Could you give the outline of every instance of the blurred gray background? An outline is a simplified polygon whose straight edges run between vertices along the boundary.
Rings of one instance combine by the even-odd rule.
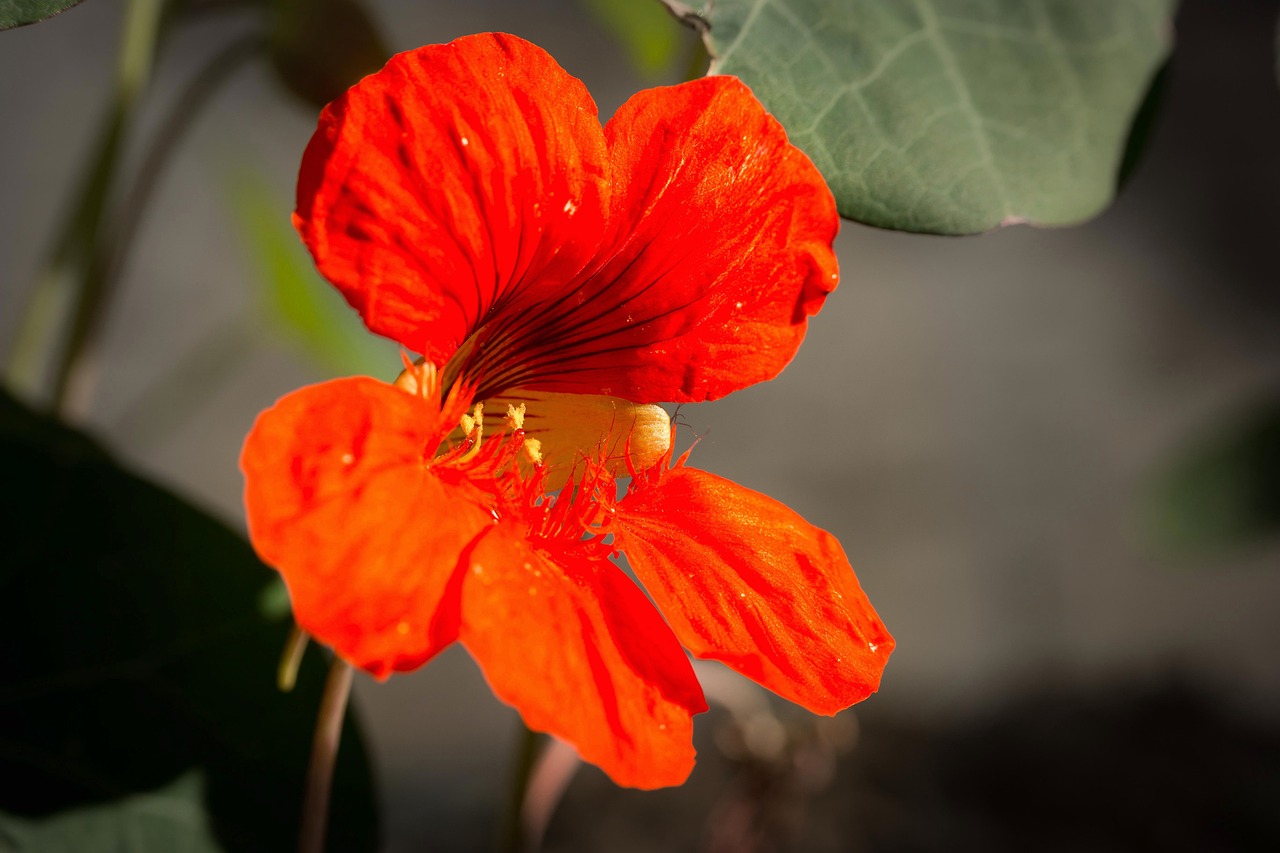
[[[1110,212],[1076,229],[1044,230],[1017,227],[975,238],[952,239],[883,232],[845,222],[838,243],[843,282],[780,380],[680,413],[700,436],[693,463],[770,494],[837,534],[898,644],[881,689],[862,713],[922,721],[961,720],[1044,685],[1102,686],[1185,677],[1248,718],[1275,719],[1280,706],[1280,542],[1185,554],[1152,534],[1147,501],[1156,475],[1198,435],[1280,384],[1280,93],[1275,80],[1275,3],[1187,0],[1179,20],[1179,45],[1160,118],[1139,171]],[[333,375],[261,321],[261,276],[230,202],[235,182],[250,181],[277,201],[279,220],[288,221],[298,160],[315,123],[315,110],[288,96],[263,62],[241,71],[200,119],[161,182],[108,323],[83,417],[129,464],[240,525],[239,447],[255,415],[288,390]],[[91,0],[51,21],[0,35],[0,349],[6,347],[108,101],[123,3]],[[377,762],[390,849],[414,849],[487,832],[502,796],[514,716],[492,697],[470,659],[455,649],[417,673],[380,684],[360,678],[356,697]],[[637,88],[678,79],[687,59],[663,79],[641,77],[612,37],[569,1],[384,2],[371,4],[391,47],[398,50],[485,30],[507,30],[539,43],[589,86],[605,117]],[[167,108],[179,84],[235,33],[254,25],[248,13],[183,28],[158,61],[156,82],[145,103],[146,126]],[[247,329],[229,369],[196,369],[181,404],[157,403],[153,390],[228,329]],[[389,347],[383,379],[395,376],[399,361]]]

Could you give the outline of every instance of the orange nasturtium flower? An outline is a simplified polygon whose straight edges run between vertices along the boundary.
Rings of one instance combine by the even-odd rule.
[[[659,403],[709,400],[778,374],[793,356],[812,316],[838,281],[832,243],[838,224],[833,199],[816,169],[738,79],[715,76],[634,95],[602,129],[590,94],[540,49],[513,36],[488,34],[400,54],[325,109],[301,164],[295,223],[319,268],[376,332],[423,356],[393,383],[354,377],[291,392],[259,417],[243,449],[249,531],[260,556],[284,575],[299,627],[376,677],[414,669],[457,640],[473,655],[496,695],[516,708],[530,727],[561,737],[620,784],[649,788],[682,783],[694,765],[691,716],[707,708],[685,651],[719,661],[813,712],[832,714],[874,692],[893,644],[835,539],[774,500],[671,458],[671,423]],[[653,601],[609,558],[623,552]],[[630,474],[626,494],[619,498],[613,478]]]

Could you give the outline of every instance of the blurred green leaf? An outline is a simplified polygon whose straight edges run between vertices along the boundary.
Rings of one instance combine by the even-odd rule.
[[[1112,200],[1132,121],[1171,47],[1174,0],[716,0],[703,6],[713,73],[735,74],[747,82],[824,174],[845,217],[890,229],[951,234],[975,233],[1018,222],[1048,225],[1074,224],[1098,213]]]
[[[317,654],[304,662],[294,693],[276,691],[275,669],[289,631],[288,622],[266,620],[259,609],[264,590],[278,583],[241,537],[171,494],[120,469],[95,442],[0,395],[0,462],[6,474],[0,528],[5,554],[0,571],[0,781],[0,840],[23,850],[286,850],[294,847],[312,733],[327,667]],[[357,731],[349,719],[339,755],[331,836],[333,849],[371,850],[377,843],[369,769]]]
[[[232,182],[231,204],[258,268],[266,304],[266,314],[274,325],[309,357],[329,372],[341,374],[358,373],[384,377],[401,369],[396,345],[367,331],[356,312],[347,305],[339,293],[319,276],[309,256],[290,223],[289,208],[264,188],[264,182],[247,173]]]
[[[1171,461],[1155,482],[1149,509],[1153,531],[1159,543],[1166,548],[1202,554],[1251,545],[1280,534],[1280,396],[1260,402],[1209,428],[1199,437],[1192,439],[1184,451]]]
[[[681,26],[663,7],[658,0],[579,0],[589,13],[624,47],[637,70],[650,77],[661,75],[671,67],[681,44]]]
[[[42,21],[78,4],[84,0],[0,0],[0,30],[8,29]]]
[[[270,0],[270,52],[273,66],[284,83],[295,95],[318,109],[338,97],[364,76],[380,69],[390,55],[372,19],[358,0]]]
[[[222,849],[215,840],[203,804],[203,777],[193,771],[156,791],[127,796],[116,802],[59,813],[42,820],[25,820],[0,813],[0,849],[49,853],[77,853],[96,850],[126,850],[132,853],[216,853]]]

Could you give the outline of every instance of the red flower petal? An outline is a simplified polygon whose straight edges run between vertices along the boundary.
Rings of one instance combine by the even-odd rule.
[[[861,589],[837,540],[777,501],[711,474],[684,466],[663,473],[659,484],[639,483],[617,506],[615,541],[683,644],[698,657],[716,659],[779,694],[817,713],[832,714],[874,693],[894,643]]]
[[[512,524],[502,524],[481,538],[471,554],[471,567],[462,586],[463,617],[459,638],[479,664],[496,696],[517,708],[530,728],[554,735],[574,745],[583,759],[602,768],[616,783],[642,789],[682,784],[694,765],[691,715],[707,708],[687,657],[665,623],[635,584],[605,558],[591,555],[580,541],[556,542],[542,548],[533,546]]]
[[[304,156],[298,186],[296,224],[322,272],[361,313],[369,328],[442,365],[505,293],[529,280],[570,278],[595,251],[602,231],[607,157],[596,108],[585,88],[537,47],[512,36],[488,33],[400,54],[326,108]]]
[[[246,477],[245,498],[250,537],[262,559],[279,570],[285,579],[299,626],[350,662],[379,676],[417,667],[456,638],[458,613],[456,585],[450,589],[463,550],[493,522],[488,497],[451,471],[425,465],[449,427],[437,404],[371,379],[357,378],[329,382],[297,390],[260,415],[247,439],[240,462]]]
[[[837,264],[831,246],[839,225],[834,200],[817,170],[740,80],[713,76],[673,87],[641,91],[622,106],[606,126],[614,181],[608,236],[590,272],[552,298],[544,291],[518,294],[502,321],[495,321],[495,345],[479,339],[476,356],[485,365],[471,373],[487,386],[611,394],[638,402],[693,401],[716,398],[776,375],[793,356],[804,335],[808,316],[816,313],[837,282]]]

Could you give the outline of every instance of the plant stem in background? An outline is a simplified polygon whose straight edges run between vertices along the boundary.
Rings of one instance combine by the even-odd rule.
[[[79,299],[93,244],[97,240],[136,103],[147,82],[157,46],[163,3],[159,0],[130,0],[126,13],[117,68],[115,97],[99,136],[92,162],[82,178],[74,207],[69,212],[27,306],[23,320],[5,364],[5,379],[7,384],[33,395],[40,385],[49,348],[58,344],[58,329],[69,305]]]
[[[499,852],[504,853],[521,853],[527,849],[529,839],[524,817],[524,807],[531,775],[539,754],[542,736],[526,727],[522,720],[518,720],[518,730],[513,757],[511,782],[499,840]]]
[[[217,54],[187,85],[177,98],[172,111],[151,142],[134,181],[123,201],[112,232],[106,237],[99,231],[85,272],[67,343],[58,362],[54,379],[53,406],[60,410],[67,408],[78,371],[97,340],[112,297],[116,290],[143,215],[165,166],[187,130],[220,87],[246,61],[259,54],[266,46],[261,36],[251,35],[234,41]]]
[[[298,850],[302,853],[318,853],[323,850],[328,821],[329,804],[335,763],[342,727],[353,678],[353,668],[340,658],[334,656],[322,699],[316,725],[303,805]]]

